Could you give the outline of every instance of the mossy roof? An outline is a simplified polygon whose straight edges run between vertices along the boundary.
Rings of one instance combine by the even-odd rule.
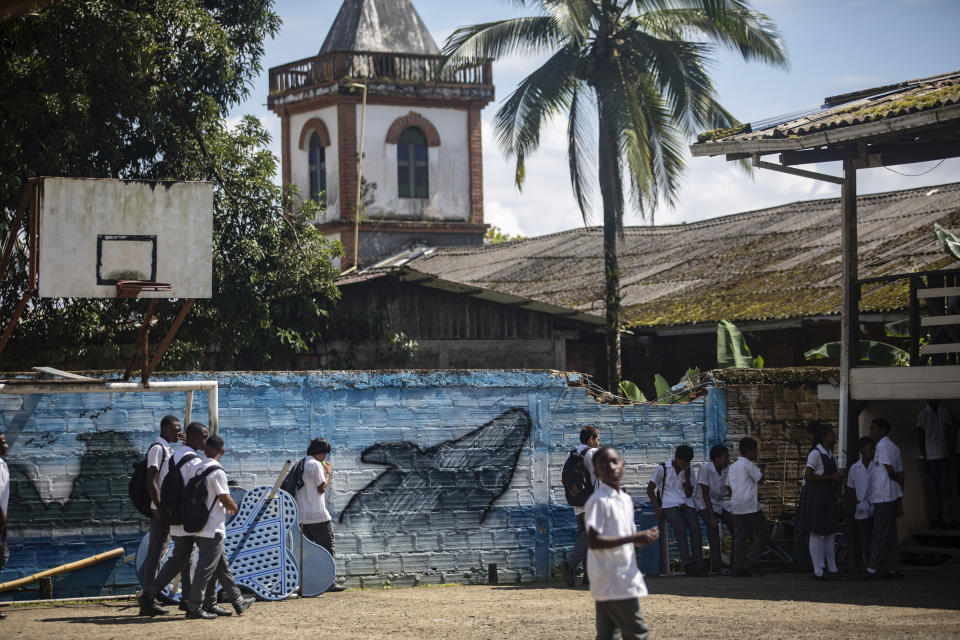
[[[715,323],[721,319],[758,321],[840,314],[840,202],[839,198],[800,202],[682,225],[626,227],[620,257],[624,322],[637,327]],[[603,315],[602,227],[590,227],[501,244],[437,249],[407,263],[413,269],[455,282],[470,284],[596,315]],[[960,230],[960,182],[940,186],[859,196],[858,201],[860,278],[943,268],[960,268],[943,250],[931,230],[934,221],[951,230]],[[906,283],[864,286],[862,312],[894,312],[908,307]]]

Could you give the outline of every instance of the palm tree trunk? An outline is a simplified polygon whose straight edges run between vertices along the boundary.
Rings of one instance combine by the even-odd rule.
[[[620,279],[617,242],[619,233],[618,224],[622,218],[618,210],[618,203],[622,202],[619,191],[619,167],[617,161],[617,150],[603,108],[602,100],[598,100],[599,123],[598,132],[599,141],[598,154],[599,183],[603,205],[604,236],[605,320],[605,348],[606,382],[607,388],[614,394],[618,393],[621,375],[620,332]]]

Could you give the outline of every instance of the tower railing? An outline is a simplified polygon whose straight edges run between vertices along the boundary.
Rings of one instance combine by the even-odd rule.
[[[437,75],[442,60],[442,56],[398,53],[347,51],[322,54],[274,67],[269,70],[270,92],[271,96],[312,87],[325,85],[344,80],[380,81],[397,84],[430,83],[439,86],[492,86],[492,61],[457,68],[450,66]]]

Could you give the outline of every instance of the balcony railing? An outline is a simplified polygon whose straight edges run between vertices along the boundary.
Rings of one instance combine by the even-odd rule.
[[[909,349],[911,365],[931,364],[953,364],[960,361],[960,270],[940,270],[883,276],[858,280],[858,298],[863,299],[864,287],[869,285],[894,286],[901,280],[899,286],[907,285],[909,292]]]
[[[271,95],[281,94],[298,89],[329,84],[342,79],[365,80],[377,80],[394,83],[435,83],[440,86],[492,86],[492,64],[488,61],[474,66],[459,68],[448,67],[437,77],[442,57],[429,55],[351,51],[325,54],[293,62],[269,69]]]

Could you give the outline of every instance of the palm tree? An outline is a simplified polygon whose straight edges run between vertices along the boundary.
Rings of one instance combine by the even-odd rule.
[[[787,67],[786,52],[773,21],[740,0],[513,0],[517,5],[537,8],[539,15],[460,27],[449,37],[443,49],[446,66],[456,68],[518,52],[550,55],[545,63],[521,81],[496,113],[497,139],[506,156],[516,158],[515,184],[522,189],[526,158],[537,149],[542,125],[561,112],[567,114],[568,159],[573,192],[586,224],[588,218],[593,166],[590,144],[597,143],[596,174],[603,206],[606,326],[605,357],[608,389],[618,389],[620,378],[620,295],[617,242],[622,235],[625,189],[642,218],[651,220],[660,197],[673,204],[678,190],[685,142],[699,130],[731,127],[738,123],[715,99],[715,91],[704,66],[718,44],[739,52],[743,58]],[[597,127],[595,139],[588,119],[595,114]]]

